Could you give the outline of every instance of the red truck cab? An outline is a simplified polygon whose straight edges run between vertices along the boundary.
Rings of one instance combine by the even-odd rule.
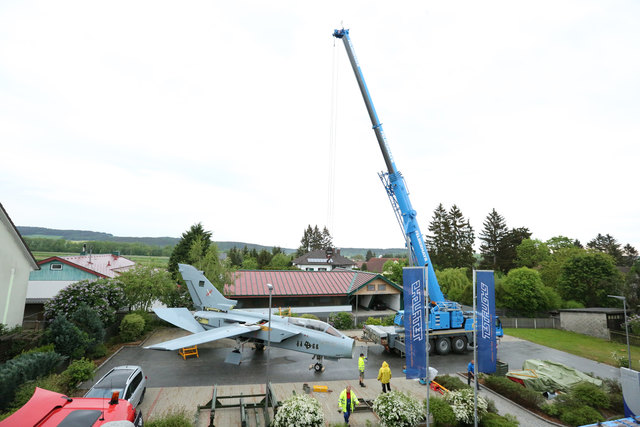
[[[36,388],[32,397],[24,406],[0,423],[0,427],[22,427],[31,426],[38,427],[61,426],[72,427],[101,426],[114,421],[130,421],[134,426],[139,427],[143,425],[142,415],[138,410],[137,413],[129,402],[118,398],[117,392],[111,399],[99,398],[72,398],[65,395],[40,388]]]

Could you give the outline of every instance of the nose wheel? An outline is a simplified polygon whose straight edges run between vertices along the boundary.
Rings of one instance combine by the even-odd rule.
[[[310,370],[312,369],[317,373],[325,372],[324,371],[324,367],[322,362],[323,360],[323,356],[314,355],[312,359],[317,359],[318,361],[314,364],[310,365]]]

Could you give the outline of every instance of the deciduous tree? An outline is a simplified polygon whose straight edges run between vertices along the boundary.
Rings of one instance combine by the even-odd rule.
[[[595,253],[585,253],[572,256],[564,264],[558,284],[558,291],[565,300],[575,300],[584,304],[588,307],[610,307],[615,303],[607,295],[616,295],[620,292],[623,278],[615,266],[614,260],[610,255],[597,252]]]
[[[521,267],[525,267],[532,268],[537,266],[542,262],[546,260],[550,257],[550,251],[547,245],[542,241],[535,239],[524,239],[516,248],[517,257],[516,260],[516,264]]]
[[[622,265],[623,261],[623,254],[619,244],[615,238],[608,234],[603,236],[599,232],[595,239],[592,240],[587,243],[587,248],[595,250],[604,253],[609,254],[613,258],[616,265]]]
[[[145,266],[138,265],[134,268],[123,272],[119,277],[129,307],[135,310],[149,311],[153,303],[157,300],[161,300],[176,287],[176,281],[172,279],[170,274],[166,271]]]

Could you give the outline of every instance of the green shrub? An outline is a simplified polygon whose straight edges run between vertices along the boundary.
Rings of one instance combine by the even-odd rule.
[[[424,412],[423,405],[408,393],[404,393],[394,390],[387,393],[383,393],[378,396],[373,403],[373,409],[379,418],[382,425],[386,427],[409,427],[415,425],[424,418]]]
[[[145,322],[143,318],[138,314],[127,314],[123,319],[120,325],[120,338],[125,342],[136,341],[142,336],[144,332]]]
[[[155,418],[149,421],[145,421],[144,425],[147,427],[190,427],[194,425],[192,421],[185,411],[179,411],[177,412],[171,412],[164,414],[159,418]]]
[[[382,324],[382,326],[393,326],[394,324],[395,315],[391,315],[384,317],[381,322]]]
[[[23,384],[17,388],[14,399],[9,406],[10,412],[15,412],[27,403],[33,395],[36,387],[63,394],[67,394],[67,391],[61,380],[60,375],[55,374],[51,374]]]
[[[302,318],[304,318],[318,320],[320,319],[315,315],[309,313],[305,313],[300,316]]]
[[[86,333],[88,338],[87,343],[87,352],[91,353],[96,349],[94,348],[104,342],[106,332],[103,323],[95,313],[86,303],[82,303],[78,309],[71,315],[70,320],[81,330]]]
[[[91,359],[99,359],[107,355],[108,351],[107,347],[104,343],[100,343],[92,349],[87,351],[87,357]]]
[[[340,330],[353,329],[353,317],[351,313],[345,312],[341,312],[337,313],[331,313],[328,318],[328,323],[335,327],[335,328]]]
[[[452,408],[444,399],[440,398],[429,398],[429,406],[430,412],[433,416],[433,420],[436,426],[447,426],[449,425],[454,426],[456,423],[456,418]],[[425,398],[424,403],[426,409],[426,400]]]
[[[540,407],[541,410],[545,413],[551,416],[555,417],[559,417],[562,411],[562,406],[561,404],[551,403],[543,403]]]
[[[84,359],[77,360],[71,363],[67,369],[61,374],[62,380],[67,389],[68,392],[72,392],[76,390],[77,384],[94,378],[95,372],[95,364],[90,360],[83,358]]]
[[[454,391],[458,390],[472,388],[466,384],[457,376],[444,375],[442,376],[438,376],[433,380],[445,388],[450,391]]]
[[[370,317],[369,316],[365,322],[366,325],[377,325],[381,326],[382,324],[381,320],[378,318]]]
[[[155,323],[155,319],[153,315],[153,314],[143,310],[136,310],[131,313],[140,315],[144,320],[145,324],[144,331],[145,333],[151,331],[153,328]]]
[[[513,415],[509,414],[502,416],[496,413],[488,412],[481,419],[479,425],[482,427],[515,427],[519,426],[519,422],[517,420]]]
[[[53,343],[56,352],[73,359],[77,359],[84,356],[89,341],[86,333],[82,331],[76,326],[69,322],[64,316],[59,315],[46,330],[44,336],[45,343]]]
[[[571,387],[570,392],[576,400],[585,405],[595,408],[610,408],[610,400],[608,395],[599,387],[594,384],[587,382],[581,382]]]
[[[39,353],[54,352],[55,350],[54,345],[53,343],[49,343],[41,346],[24,351],[23,351],[21,355],[29,354],[34,353]]]
[[[592,424],[603,421],[605,420],[600,413],[595,409],[588,406],[581,406],[579,407],[573,407],[565,408],[560,416],[560,420],[565,423],[572,426],[579,426],[587,424]]]
[[[538,392],[526,388],[504,377],[490,375],[485,377],[485,385],[507,398],[521,405],[531,409],[537,409],[544,401],[543,396]]]
[[[19,356],[1,365],[0,366],[0,409],[4,409],[13,400],[17,387],[26,382],[49,374],[55,370],[61,364],[64,359],[60,354],[53,352],[46,352],[42,353],[31,353]]]
[[[563,308],[568,309],[574,309],[585,308],[584,305],[584,304],[574,300],[567,300],[569,301],[565,301],[564,306]]]

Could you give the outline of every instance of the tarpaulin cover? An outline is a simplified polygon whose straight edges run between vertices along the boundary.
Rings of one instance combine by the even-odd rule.
[[[592,383],[598,386],[602,386],[602,381],[592,377],[582,372],[559,363],[550,361],[544,361],[536,359],[528,359],[523,364],[523,370],[519,371],[509,371],[506,376],[521,380],[527,388],[542,392],[547,391],[560,391],[567,392],[570,387],[580,382],[585,381]]]

